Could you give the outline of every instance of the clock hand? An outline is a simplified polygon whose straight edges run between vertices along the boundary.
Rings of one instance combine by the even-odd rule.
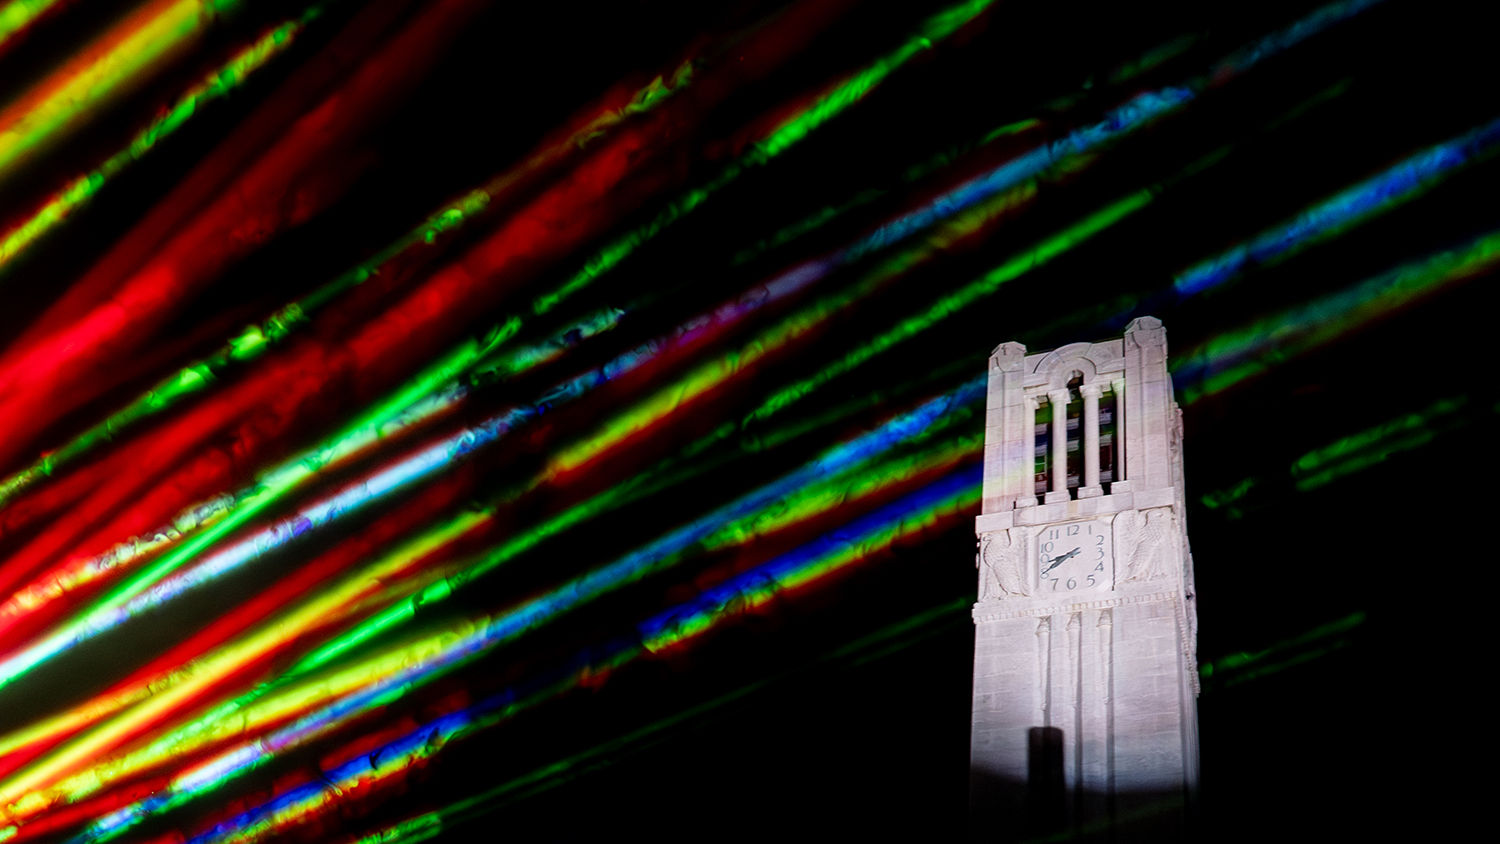
[[[1063,562],[1080,553],[1081,546],[1056,558],[1052,562],[1050,566],[1042,571],[1043,576],[1048,573]]]

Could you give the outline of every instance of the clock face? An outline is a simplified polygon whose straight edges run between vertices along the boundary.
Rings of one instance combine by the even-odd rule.
[[[1038,531],[1036,549],[1039,592],[1045,594],[1108,591],[1113,588],[1114,565],[1110,522],[1101,519],[1066,523],[1044,527]]]

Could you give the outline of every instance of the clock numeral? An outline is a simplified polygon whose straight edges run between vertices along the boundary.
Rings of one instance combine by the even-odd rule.
[[[1095,522],[1082,522],[1074,524],[1067,524],[1046,530],[1038,536],[1037,552],[1039,585],[1051,580],[1051,591],[1074,591],[1104,588],[1110,576],[1105,566],[1108,561],[1107,526],[1101,524],[1099,533],[1094,531]],[[1085,535],[1095,538],[1091,545],[1082,539],[1082,547],[1073,548],[1065,553],[1055,553],[1055,539]],[[1080,556],[1083,546],[1091,547],[1095,554],[1092,568],[1069,576],[1065,564],[1076,565],[1079,570],[1089,565],[1081,558],[1074,563],[1069,563],[1072,558]]]

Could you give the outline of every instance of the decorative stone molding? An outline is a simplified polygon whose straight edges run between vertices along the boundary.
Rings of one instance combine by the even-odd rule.
[[[1026,347],[1018,342],[1012,341],[998,345],[992,352],[990,358],[992,366],[997,370],[1006,372],[1019,370],[1026,355]]]
[[[1079,612],[1090,609],[1102,609],[1134,604],[1152,603],[1179,599],[1181,593],[1176,590],[1171,591],[1134,594],[1081,602],[1005,610],[994,602],[975,604],[971,613],[975,623],[989,622],[1020,618],[1049,618],[1054,615]]]
[[[1154,317],[1146,316],[1133,320],[1127,325],[1124,334],[1127,341],[1140,348],[1155,346],[1164,347],[1166,342],[1166,332],[1160,320]]]
[[[1105,373],[1122,371],[1124,367],[1122,342],[1117,341],[1091,344],[1085,356],[1094,365],[1096,372],[1101,374]]]
[[[980,569],[980,582],[979,601],[984,602],[1000,601],[1008,597],[1027,597],[1031,595],[1024,568],[1025,530],[1016,529],[980,534],[975,564]]]
[[[1173,544],[1179,541],[1175,515],[1169,506],[1144,511],[1130,510],[1119,513],[1114,520],[1114,540],[1117,559],[1123,561],[1125,574],[1121,583],[1164,579],[1173,577]]]

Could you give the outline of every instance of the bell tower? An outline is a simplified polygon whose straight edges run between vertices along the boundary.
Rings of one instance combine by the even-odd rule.
[[[982,513],[977,519],[979,599],[973,610],[976,634],[971,743],[971,820],[981,840],[1013,840],[1057,834],[1151,841],[1183,837],[1186,812],[1198,783],[1196,624],[1192,562],[1185,529],[1181,418],[1168,372],[1165,330],[1158,319],[1142,316],[1119,338],[1032,354],[1015,341],[997,347],[989,360]]]

